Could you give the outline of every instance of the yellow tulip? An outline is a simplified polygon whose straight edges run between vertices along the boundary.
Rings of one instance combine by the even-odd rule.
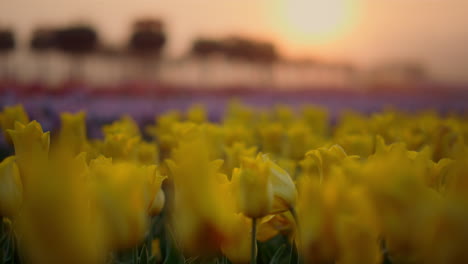
[[[346,153],[340,145],[334,145],[329,148],[320,148],[307,152],[305,160],[302,163],[304,171],[310,176],[318,176],[322,182],[328,175],[332,167],[339,164],[345,160],[349,158],[354,159],[358,157],[352,156],[348,157]]]
[[[307,263],[333,263],[338,254],[338,246],[335,231],[335,210],[337,206],[336,201],[336,186],[332,185],[322,188],[318,178],[313,178],[305,177],[300,179],[299,186],[299,197],[297,207],[297,214],[299,226],[298,242],[300,250],[300,254]]]
[[[153,212],[153,204],[157,198],[159,191],[160,184],[164,178],[156,175],[155,166],[146,167],[127,162],[120,162],[114,163],[109,159],[101,157],[90,162],[90,179],[93,185],[94,202],[107,226],[110,238],[111,246],[116,249],[129,248],[136,245],[144,239],[148,229],[149,220],[148,214]]]
[[[103,129],[103,133],[106,137],[106,135],[123,134],[129,137],[140,137],[141,135],[138,125],[131,117],[126,115],[127,116],[123,116],[120,120],[115,121],[111,124],[103,126],[102,131]]]
[[[295,206],[297,195],[296,187],[289,174],[275,163],[269,159],[268,155],[258,154],[255,159],[249,158],[244,158],[241,163],[241,168],[237,168],[233,170],[232,178],[231,182],[235,189],[233,192],[238,194],[240,210],[250,217],[255,215],[255,218],[261,217],[270,214],[283,212],[289,210]]]
[[[296,160],[302,159],[308,149],[313,148],[312,143],[313,145],[311,134],[311,130],[303,123],[296,123],[287,128],[286,135],[286,140],[283,148],[284,152],[284,156]]]
[[[149,213],[150,216],[155,216],[159,214],[162,210],[165,204],[165,195],[163,190],[159,190],[156,194],[156,195],[152,201],[150,206]]]
[[[248,126],[252,124],[254,120],[255,116],[254,110],[246,106],[241,104],[239,101],[233,100],[231,101],[230,101],[227,107],[226,113],[224,117],[224,123],[228,125],[237,125]]]
[[[273,111],[275,119],[281,123],[286,126],[287,125],[291,124],[294,119],[294,113],[292,109],[286,105],[278,105],[274,107]]]
[[[146,168],[148,176],[147,183],[150,189],[150,200],[149,215],[154,216],[158,215],[162,210],[165,204],[165,196],[164,192],[161,188],[163,182],[167,177],[161,175],[159,169],[154,166],[147,166]]]
[[[233,214],[232,217],[234,223],[230,230],[226,230],[229,235],[225,242],[222,243],[221,248],[224,255],[233,263],[248,263],[251,258],[251,235],[252,237],[251,228],[252,224],[251,223],[252,220],[248,218],[241,214]]]
[[[15,216],[19,212],[23,197],[23,190],[18,168],[15,162],[15,157],[11,156],[3,160],[0,164],[0,216],[5,216],[11,218]]]
[[[43,133],[41,125],[35,121],[33,121],[26,125],[16,122],[14,130],[8,130],[13,142],[15,150],[16,162],[20,171],[22,183],[26,194],[28,193],[28,189],[30,185],[35,184],[42,179],[35,177],[41,173],[37,171],[43,169],[48,162],[50,138],[50,132]]]
[[[137,144],[136,149],[136,160],[142,164],[149,165],[159,163],[159,156],[157,144],[153,142],[148,142],[142,141]]]
[[[241,143],[246,145],[247,146],[251,146],[256,143],[255,142],[255,137],[254,132],[252,128],[248,127],[244,124],[230,123],[226,123],[228,124],[224,124],[223,128],[224,138],[224,143],[227,147],[231,147],[235,144],[237,144]]]
[[[259,218],[265,216],[271,212],[273,208],[273,186],[271,180],[270,181],[271,173],[267,163],[258,158],[254,159],[244,158],[239,173],[239,187],[240,207],[242,212],[247,216],[251,218]]]
[[[26,112],[22,106],[23,105],[14,105],[16,106],[5,107],[1,113],[0,111],[0,127],[5,134],[4,135],[7,141],[7,142],[12,143],[10,135],[7,132],[8,129],[14,129],[16,121],[17,122],[18,122],[25,125],[25,124],[29,123],[29,118]]]
[[[107,236],[104,231],[105,227],[94,206],[90,206],[90,201],[93,196],[86,178],[82,177],[83,169],[74,169],[82,166],[82,158],[72,159],[67,155],[55,156],[53,160],[49,160],[28,171],[28,173],[32,173],[28,179],[28,186],[25,185],[21,210],[15,219],[17,233],[21,240],[21,252],[33,263],[46,263],[50,264],[61,263],[102,263],[105,259],[106,253],[109,249],[107,245]],[[29,144],[29,152],[35,148],[34,144]],[[28,146],[24,146],[24,151],[28,151]],[[20,174],[24,173],[20,169]]]
[[[271,215],[265,217],[260,220],[258,225],[257,240],[261,242],[265,242],[279,234],[283,234],[289,238],[292,238],[296,231],[294,218],[290,212],[284,212],[279,214]]]
[[[201,105],[194,105],[188,109],[187,114],[187,120],[193,122],[197,124],[200,124],[206,121],[207,120],[207,116],[206,109]]]
[[[367,157],[373,153],[374,149],[374,142],[375,138],[373,134],[369,133],[348,133],[344,134],[341,134],[335,137],[335,141],[350,155],[355,155],[363,157]]]
[[[381,257],[379,239],[380,231],[375,211],[364,188],[352,186],[343,176],[337,176],[328,179],[324,182],[320,183],[318,179],[305,177],[300,180],[300,194],[298,203],[299,243],[307,263],[364,263],[375,264],[380,263]]]
[[[273,190],[274,201],[273,208],[273,212],[279,212],[289,210],[295,206],[297,197],[297,192],[296,187],[290,175],[283,169],[271,160],[268,156],[267,154],[261,155],[262,161],[266,164],[270,173],[269,182],[270,180]]]
[[[423,250],[421,263],[437,264],[450,263],[464,263],[468,257],[468,253],[465,246],[468,239],[468,231],[467,227],[468,215],[468,204],[466,200],[461,200],[449,198],[443,201],[442,205],[438,211],[437,220],[433,225],[431,231],[431,240],[425,243],[422,243]],[[431,209],[436,210],[439,208],[436,207]]]
[[[259,129],[260,140],[262,151],[266,153],[270,153],[274,155],[278,155],[278,156],[282,154],[282,149],[284,140],[285,132],[284,128],[278,121],[273,123],[269,123],[261,126]]]
[[[59,136],[59,142],[64,150],[66,145],[66,150],[71,151],[72,154],[75,155],[87,149],[87,138],[86,133],[85,112],[80,112],[76,114],[64,113],[60,114],[61,122],[61,126]]]
[[[177,111],[171,111],[166,113],[162,114],[155,118],[155,125],[151,125],[147,126],[145,131],[157,141],[160,148],[162,158],[167,158],[170,156],[170,152],[175,145],[176,139],[173,133],[172,129],[175,124],[181,120],[181,114]]]
[[[328,133],[329,127],[329,121],[328,112],[324,109],[317,107],[307,106],[302,109],[302,117],[304,121],[312,130],[315,135],[324,136]]]
[[[112,158],[118,160],[131,160],[135,158],[137,146],[140,141],[140,137],[130,137],[124,134],[114,134],[105,136],[104,141],[100,145],[100,153],[107,157]]]
[[[337,217],[336,229],[337,240],[339,251],[339,262],[344,264],[363,263],[374,264],[381,263],[382,256],[379,238],[380,234],[380,227],[377,218],[377,214],[372,205],[368,196],[363,188],[348,186],[347,190],[343,190],[342,200],[340,202],[340,208]]]
[[[378,218],[388,251],[395,261],[403,260],[421,262],[422,252],[433,233],[433,228],[437,221],[437,215],[440,207],[441,197],[436,191],[426,186],[423,174],[426,173],[424,163],[412,159],[405,148],[396,147],[391,149],[388,155],[375,155],[364,164],[360,171],[363,175],[363,181],[367,189],[374,207],[378,210]]]
[[[226,160],[225,164],[226,170],[229,174],[233,171],[234,168],[239,167],[240,167],[242,157],[254,157],[257,149],[256,147],[248,147],[242,142],[237,142],[235,143],[234,143],[230,146],[226,146],[224,149]]]
[[[290,176],[293,180],[297,178],[298,166],[299,165],[297,161],[289,159],[284,159],[284,158],[282,159],[278,159],[277,162],[278,166],[284,169]]]
[[[209,148],[206,148],[207,142],[206,135],[197,127],[192,126],[186,130],[177,147],[172,154],[174,159],[165,161],[170,169],[170,178],[174,184],[174,207],[171,215],[174,231],[184,252],[195,255],[211,255],[219,251],[221,245],[227,240],[229,235],[228,231],[233,228],[234,221],[232,217],[235,212],[235,202],[233,197],[229,195],[229,186],[226,175],[218,174],[217,170],[221,165],[219,161],[211,162]]]

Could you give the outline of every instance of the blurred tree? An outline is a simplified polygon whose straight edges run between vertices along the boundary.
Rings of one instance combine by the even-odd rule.
[[[108,84],[106,85],[112,84],[116,85],[120,80],[121,82],[123,77],[122,70],[124,69],[124,65],[121,65],[126,62],[123,59],[125,50],[120,47],[110,44],[101,44],[98,50],[97,49],[97,54],[99,58],[99,65],[101,68],[105,68],[105,73],[103,77],[99,76],[101,80],[101,84]]]
[[[223,55],[223,48],[222,44],[219,40],[206,38],[198,38],[193,41],[190,53],[191,56],[195,57],[200,65],[200,81],[201,85],[205,84],[209,75],[211,71],[210,66],[210,59],[217,56]]]
[[[278,61],[279,55],[274,44],[267,42],[257,42],[254,46],[254,62],[259,66],[260,72],[261,83],[266,86],[273,88],[274,82],[274,63]]]
[[[0,29],[0,79],[9,79],[11,74],[9,62],[10,56],[13,51],[14,51],[16,42],[15,43],[15,39],[14,32],[8,29]]]
[[[93,27],[86,25],[76,25],[63,28],[56,31],[56,39],[57,47],[63,52],[68,55],[72,57],[73,61],[71,72],[71,79],[79,80],[83,78],[82,74],[82,67],[83,59],[88,55],[95,51],[98,45],[98,35],[96,31]]]
[[[55,29],[45,27],[41,27],[33,31],[30,41],[30,48],[33,52],[36,58],[37,64],[37,75],[39,81],[45,81],[48,79],[49,71],[49,61],[52,50],[57,47]]]
[[[222,53],[223,49],[222,43],[220,43],[220,41],[214,39],[202,38],[198,38],[192,43],[191,54],[197,57],[204,58],[205,58],[212,55],[218,55]]]
[[[247,61],[252,62],[254,58],[254,46],[255,46],[254,42],[248,39],[242,37],[234,36],[235,37],[230,37],[223,40],[222,45],[223,43],[223,50],[227,58],[235,60]]]
[[[255,66],[259,69],[258,76],[260,79],[262,85],[273,87],[273,65],[280,57],[273,43],[257,41],[242,37],[230,37],[223,40],[223,50],[226,56],[227,57],[234,60],[238,60],[253,64]]]
[[[377,87],[415,87],[422,83],[428,79],[427,71],[423,64],[416,61],[394,61],[392,62],[384,63],[375,67],[370,73],[370,80],[372,84]]]
[[[145,18],[147,19],[141,19],[135,22],[133,26],[133,31],[131,34],[128,45],[132,55],[139,60],[140,66],[140,74],[142,74],[144,78],[150,77],[159,62],[163,48],[166,43],[166,34],[164,31],[164,26],[163,22],[157,19]]]

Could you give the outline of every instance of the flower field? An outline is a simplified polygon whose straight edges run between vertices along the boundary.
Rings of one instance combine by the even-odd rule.
[[[310,106],[297,109],[281,106],[265,109],[255,109],[232,101],[218,122],[210,122],[204,105],[194,105],[184,112],[173,110],[156,116],[153,123],[142,128],[128,115],[101,127],[103,138],[88,138],[85,112],[60,114],[60,128],[50,132],[44,132],[40,123],[32,121],[21,105],[5,107],[0,114],[2,133],[12,153],[0,162],[0,198],[1,234],[0,263],[135,263],[363,263],[464,263],[468,261],[468,128],[466,116],[453,114],[441,115],[434,111],[412,113],[391,109],[366,115],[348,111],[343,113],[333,123],[326,109]]]

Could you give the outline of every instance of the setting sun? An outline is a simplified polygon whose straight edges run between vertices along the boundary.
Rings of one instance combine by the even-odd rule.
[[[286,35],[296,41],[304,43],[304,42],[325,43],[329,42],[337,38],[349,28],[355,21],[358,1],[352,0],[278,0],[275,11],[278,19],[279,26]]]

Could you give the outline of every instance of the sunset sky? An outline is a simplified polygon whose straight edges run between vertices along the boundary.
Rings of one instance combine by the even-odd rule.
[[[468,82],[468,0],[216,0],[82,0],[78,1],[56,0],[0,0],[0,25],[12,26],[18,33],[20,40],[26,40],[31,29],[37,24],[58,25],[71,22],[88,21],[97,26],[104,41],[111,43],[122,43],[128,35],[130,22],[135,18],[141,16],[154,16],[162,18],[166,23],[169,39],[167,50],[168,55],[177,56],[183,54],[188,48],[192,39],[197,36],[223,36],[233,34],[243,34],[256,38],[274,41],[278,46],[281,53],[291,57],[308,56],[322,58],[328,60],[343,60],[353,62],[364,68],[385,62],[410,60],[425,63],[432,74],[438,79]]]

